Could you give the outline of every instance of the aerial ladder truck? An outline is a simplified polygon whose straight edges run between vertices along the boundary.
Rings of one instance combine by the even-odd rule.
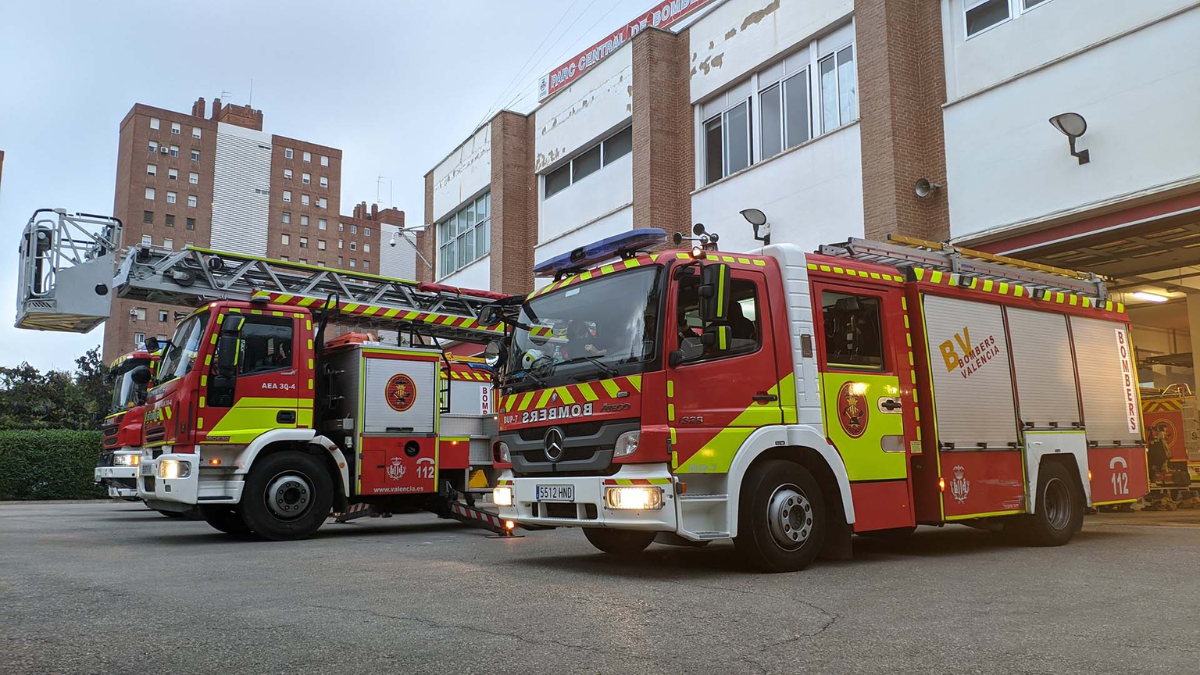
[[[276,540],[307,538],[333,513],[343,520],[362,515],[424,509],[505,534],[512,527],[474,506],[474,493],[487,492],[496,422],[492,411],[490,373],[471,362],[452,363],[441,346],[446,342],[487,343],[501,332],[477,322],[482,308],[506,296],[194,247],[174,251],[142,245],[123,250],[119,219],[40,209],[28,222],[21,243],[16,325],[21,328],[85,333],[108,318],[114,297],[194,307],[165,346],[148,339],[149,351],[163,350],[156,372],[136,371],[148,386],[142,419],[143,433],[136,492],[151,508],[182,511],[197,505],[207,522],[224,532]],[[326,339],[331,324],[366,330],[400,330],[399,344],[384,344],[362,332]],[[474,396],[455,396],[458,382],[476,386]],[[469,406],[455,406],[454,398],[470,398]]]

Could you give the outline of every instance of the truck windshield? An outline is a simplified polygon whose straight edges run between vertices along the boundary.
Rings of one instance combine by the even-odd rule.
[[[522,307],[519,322],[527,327],[514,330],[510,351],[507,384],[516,390],[551,386],[641,372],[656,353],[660,297],[660,268],[656,266],[617,274],[571,285],[531,300]]]
[[[130,367],[125,367],[115,378],[111,406],[111,412],[119,412],[134,407],[138,402],[138,385],[132,380],[132,372],[141,361]]]
[[[205,311],[186,320],[178,326],[164,355],[159,367],[156,382],[161,383],[187,374],[192,369],[208,320],[209,312]]]

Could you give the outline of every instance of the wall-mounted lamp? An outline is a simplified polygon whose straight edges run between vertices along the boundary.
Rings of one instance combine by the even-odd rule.
[[[937,183],[932,182],[925,178],[921,178],[916,181],[914,188],[915,195],[923,199],[929,197],[931,193],[942,188],[942,185]]]
[[[770,245],[770,241],[771,227],[767,220],[765,213],[758,209],[752,208],[740,211],[740,214],[752,225],[755,239],[761,241],[766,245]]]
[[[1089,150],[1076,151],[1076,140],[1086,134],[1087,126],[1085,118],[1078,113],[1068,112],[1053,117],[1048,120],[1055,128],[1068,137],[1071,155],[1077,158],[1080,165],[1087,164],[1090,160]]]

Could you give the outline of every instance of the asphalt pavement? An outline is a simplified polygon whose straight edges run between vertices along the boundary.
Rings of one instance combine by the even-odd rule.
[[[280,543],[232,540],[200,522],[171,521],[136,504],[100,502],[61,504],[0,504],[0,673],[223,673],[324,672],[393,673],[954,673],[1196,673],[1200,657],[1200,513],[1094,515],[1070,546],[1051,549],[1021,548],[969,527],[923,528],[901,543],[856,539],[854,561],[820,562],[803,573],[767,575],[744,570],[727,543],[696,550],[655,545],[639,558],[624,560],[598,554],[575,529],[538,532],[507,540],[424,514],[327,525],[308,541]]]

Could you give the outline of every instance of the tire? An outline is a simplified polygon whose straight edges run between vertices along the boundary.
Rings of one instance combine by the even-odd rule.
[[[743,481],[739,509],[738,534],[734,539],[735,547],[744,560],[754,567],[769,572],[790,572],[805,569],[814,561],[823,546],[826,529],[824,499],[820,488],[810,471],[797,464],[781,460],[771,460],[752,467]]]
[[[608,554],[626,556],[635,555],[643,551],[653,542],[657,533],[640,531],[593,528],[584,528],[585,536],[591,544],[601,551]]]
[[[251,534],[251,530],[246,525],[236,507],[225,505],[203,505],[198,508],[204,520],[212,527],[224,533],[237,536],[247,536]]]
[[[1026,544],[1036,546],[1062,546],[1069,542],[1075,532],[1081,528],[1084,515],[1084,500],[1074,476],[1068,469],[1058,462],[1046,462],[1040,466],[1035,506],[1036,512],[1013,523],[1014,534]]]
[[[295,451],[286,451],[269,455],[255,462],[245,482],[240,505],[242,519],[247,527],[266,539],[279,541],[303,539],[309,537],[319,529],[331,511],[334,495],[334,488],[331,476],[323,463],[311,454]]]

